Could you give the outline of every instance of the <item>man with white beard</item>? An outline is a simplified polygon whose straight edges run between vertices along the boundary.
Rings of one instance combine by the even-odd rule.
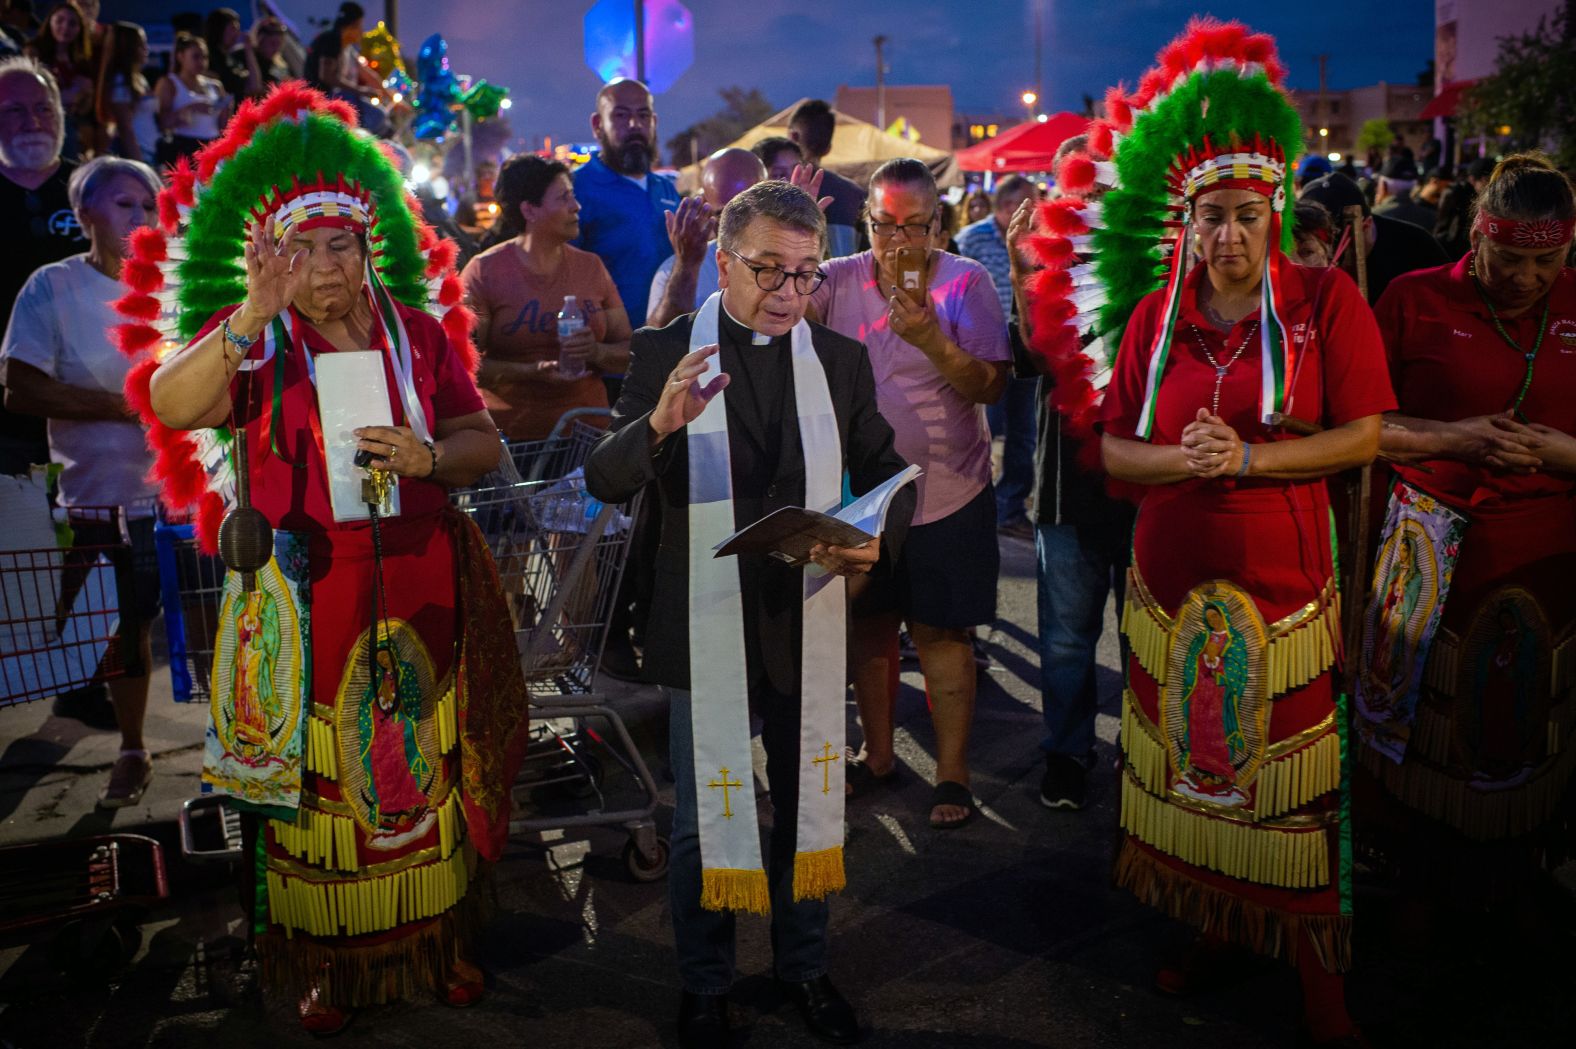
[[[87,243],[69,202],[66,184],[75,165],[59,158],[64,139],[64,117],[58,87],[52,75],[29,57],[12,57],[0,61],[0,212],[11,235],[0,261],[0,331],[6,327],[17,294],[36,268],[87,250]],[[11,414],[0,407],[0,474],[26,473],[31,464],[50,461],[43,417]]]

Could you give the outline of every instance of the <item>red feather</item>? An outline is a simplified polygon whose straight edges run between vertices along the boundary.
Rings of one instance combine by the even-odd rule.
[[[1038,216],[1040,225],[1047,233],[1068,237],[1080,235],[1088,232],[1088,226],[1084,214],[1086,205],[1082,199],[1063,197],[1048,202],[1040,206]]]
[[[162,333],[157,329],[145,324],[129,323],[111,327],[112,337],[118,349],[127,356],[133,356],[152,347],[162,339]]]
[[[1047,268],[1041,270],[1032,277],[1029,285],[1035,295],[1049,297],[1059,297],[1064,298],[1072,293],[1073,289],[1072,279],[1066,269]]]
[[[177,203],[190,208],[195,202],[195,187],[197,176],[188,158],[182,156],[170,170],[168,176],[168,185]]]
[[[1133,102],[1141,108],[1147,108],[1154,98],[1167,88],[1168,82],[1163,72],[1157,69],[1151,69],[1142,76],[1139,83],[1139,88]]]
[[[164,275],[157,264],[140,258],[125,259],[122,268],[122,282],[131,290],[146,294],[151,294],[161,289],[164,283]]]
[[[1110,121],[1102,119],[1096,119],[1091,123],[1087,139],[1088,151],[1093,155],[1105,158],[1113,157],[1115,150],[1114,129]]]
[[[458,278],[451,271],[443,280],[440,285],[438,297],[439,305],[446,308],[451,308],[459,304],[463,295],[463,289]]]
[[[1109,89],[1105,96],[1105,104],[1107,117],[1118,130],[1124,132],[1131,128],[1133,121],[1133,115],[1131,103],[1125,96],[1122,86],[1118,85]]]
[[[167,258],[167,241],[163,231],[153,227],[142,227],[130,233],[129,244],[132,255],[152,262],[164,262]]]
[[[441,322],[449,339],[451,351],[457,355],[468,373],[474,375],[479,365],[479,355],[471,339],[474,316],[471,310],[463,305],[458,305],[446,311]]]
[[[121,315],[130,319],[150,323],[157,320],[162,306],[157,299],[150,295],[137,292],[131,292],[111,304]]]
[[[1063,237],[1045,237],[1032,244],[1036,259],[1042,266],[1050,268],[1065,268],[1076,263],[1077,257],[1069,240]]]
[[[1248,36],[1242,41],[1241,56],[1251,62],[1263,64],[1274,58],[1275,54],[1274,39],[1267,34],[1257,33]]]
[[[1075,152],[1067,156],[1056,173],[1058,186],[1065,192],[1086,193],[1094,187],[1096,175],[1095,165],[1091,158],[1085,154]]]
[[[428,251],[427,274],[434,277],[452,268],[457,259],[458,247],[453,241],[446,239],[437,239],[436,243],[432,245]]]
[[[199,548],[203,553],[213,556],[218,554],[218,530],[226,509],[223,500],[217,493],[209,492],[202,497],[198,507],[194,529]]]
[[[144,418],[150,420],[154,418],[151,406],[150,386],[152,373],[157,369],[158,363],[150,354],[136,360],[128,371],[123,387],[123,392],[128,404]]]
[[[359,127],[359,121],[355,110],[348,102],[336,99],[328,102],[323,111],[326,115],[335,116],[351,128]]]
[[[160,191],[156,199],[160,224],[164,229],[173,231],[179,227],[179,211],[173,195],[169,190],[165,189]]]

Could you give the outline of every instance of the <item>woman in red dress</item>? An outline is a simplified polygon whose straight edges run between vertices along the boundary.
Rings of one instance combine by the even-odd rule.
[[[462,314],[427,311],[460,298],[451,255],[409,212],[400,175],[375,143],[354,133],[343,106],[293,83],[243,107],[227,136],[175,168],[159,201],[162,227],[135,242],[121,312],[144,321],[121,329],[123,348],[141,353],[128,381],[128,397],[142,408],[171,506],[199,505],[198,532],[205,537],[226,499],[226,458],[249,477],[252,508],[274,531],[261,569],[227,576],[211,709],[217,726],[236,720],[238,708],[263,721],[260,745],[232,754],[224,733],[210,729],[205,740],[204,779],[255,822],[256,897],[251,919],[266,990],[290,993],[309,1032],[333,1033],[355,1009],[427,991],[458,1007],[482,995],[481,973],[468,959],[477,853],[496,860],[508,828],[508,788],[525,736],[524,686],[496,573],[476,526],[449,505],[449,488],[472,484],[500,460],[500,440],[469,372],[472,355]],[[249,630],[262,630],[258,607],[269,609],[267,644],[253,644],[246,695],[233,694],[224,665]],[[346,493],[331,467],[358,463],[358,451],[371,459],[358,491]],[[376,376],[352,394],[329,376],[356,361]],[[178,320],[166,321],[154,293],[173,291]],[[353,401],[365,418],[335,419],[336,399]],[[366,506],[381,483],[393,492],[376,516]]]
[[[1400,762],[1364,746],[1361,762],[1399,809],[1405,834],[1396,844],[1404,872],[1449,897],[1503,897],[1525,907],[1537,901],[1527,890],[1529,876],[1552,866],[1571,844],[1572,774],[1576,755],[1576,432],[1576,273],[1567,264],[1576,227],[1576,195],[1569,180],[1539,154],[1520,154],[1502,160],[1476,204],[1469,254],[1453,265],[1404,275],[1391,284],[1376,309],[1389,354],[1400,411],[1387,417],[1381,444],[1403,482],[1467,518],[1439,629],[1430,645],[1409,744]]]
[[[1356,286],[1340,270],[1304,268],[1287,259],[1289,166],[1301,144],[1301,125],[1282,90],[1271,39],[1204,20],[1165,50],[1134,96],[1108,95],[1109,119],[1090,128],[1090,155],[1063,164],[1060,183],[1108,185],[1099,205],[1055,201],[1042,212],[1042,227],[1072,233],[1071,244],[1039,244],[1042,259],[1065,270],[1039,281],[1043,291],[1063,289],[1077,315],[1061,345],[1076,352],[1090,330],[1120,345],[1101,409],[1103,463],[1112,479],[1142,488],[1122,627],[1130,645],[1121,737],[1124,758],[1117,884],[1204,933],[1187,964],[1160,972],[1160,989],[1180,992],[1210,973],[1210,955],[1232,945],[1293,962],[1302,978],[1306,1032],[1315,1044],[1339,1044],[1357,1037],[1345,1008],[1343,972],[1351,965],[1350,891],[1345,879],[1344,717],[1334,670],[1340,643],[1330,508],[1324,477],[1373,460],[1382,413],[1394,407],[1377,327]],[[1079,373],[1075,358],[1056,360],[1060,405],[1083,406],[1065,388]],[[1170,279],[1155,289],[1155,245],[1169,250]],[[1037,307],[1036,339],[1054,318],[1072,310]],[[1094,265],[1067,269],[1073,255],[1094,254]]]

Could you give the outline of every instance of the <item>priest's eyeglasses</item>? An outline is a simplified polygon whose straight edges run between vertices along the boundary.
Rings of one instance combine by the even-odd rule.
[[[754,263],[733,249],[726,249],[753,273],[757,285],[761,290],[769,292],[778,291],[791,277],[798,295],[807,296],[813,293],[827,277],[826,273],[818,269],[805,271],[789,271],[777,266]]]

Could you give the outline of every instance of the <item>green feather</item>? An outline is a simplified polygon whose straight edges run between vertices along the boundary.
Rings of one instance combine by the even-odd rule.
[[[245,295],[244,243],[253,210],[275,185],[288,191],[294,177],[304,183],[342,174],[347,182],[359,182],[373,197],[377,220],[369,236],[380,253],[377,270],[393,296],[410,307],[426,308],[428,296],[424,258],[418,250],[417,223],[407,207],[403,180],[373,139],[357,134],[337,118],[313,113],[296,120],[278,120],[258,130],[251,142],[223,164],[199,193],[184,232],[185,257],[177,267],[181,308],[178,324],[182,339],[191,339],[217,310],[241,302]]]
[[[1104,227],[1094,232],[1095,270],[1108,295],[1101,313],[1101,329],[1108,345],[1120,345],[1123,330],[1141,298],[1162,287],[1168,270],[1161,262],[1160,244],[1170,231],[1164,225],[1171,202],[1168,177],[1176,158],[1208,137],[1216,145],[1251,142],[1255,134],[1279,144],[1286,154],[1288,178],[1301,147],[1304,127],[1285,95],[1261,74],[1246,79],[1229,69],[1191,75],[1151,109],[1137,114],[1132,130],[1120,140],[1114,159],[1121,183],[1102,198]],[[1282,222],[1281,250],[1291,250],[1294,244],[1288,187],[1287,221]]]

